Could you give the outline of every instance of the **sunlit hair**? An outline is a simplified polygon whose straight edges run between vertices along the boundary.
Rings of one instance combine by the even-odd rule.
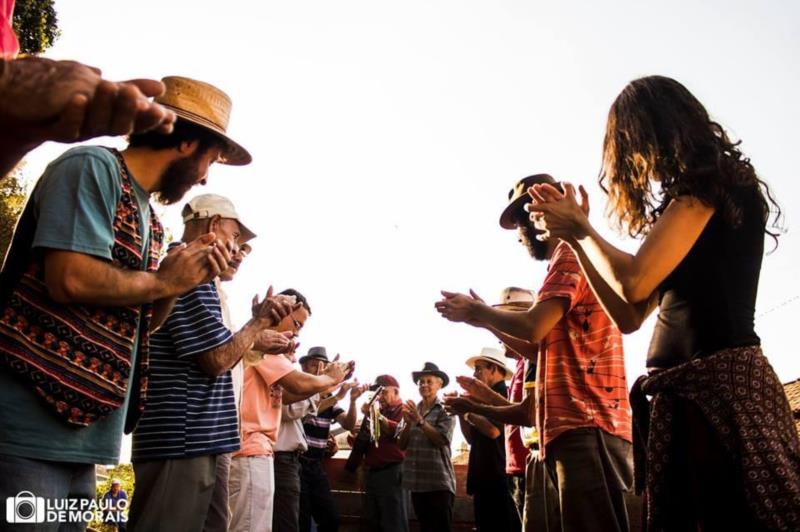
[[[650,76],[631,81],[610,107],[603,148],[603,164],[599,178],[600,187],[609,195],[608,211],[617,218],[620,229],[626,229],[631,236],[645,235],[672,199],[685,195],[693,196],[718,210],[726,222],[735,228],[742,223],[742,208],[732,193],[735,187],[754,187],[759,195],[762,219],[765,227],[772,207],[776,214],[774,227],[778,227],[780,208],[774,200],[767,185],[757,175],[750,161],[739,149],[740,141],[732,142],[721,125],[711,119],[703,105],[679,82],[663,76]],[[660,190],[653,190],[653,181],[660,182]],[[778,232],[765,231],[776,239]]]

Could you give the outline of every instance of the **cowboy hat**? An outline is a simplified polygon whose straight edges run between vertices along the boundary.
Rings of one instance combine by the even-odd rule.
[[[501,214],[499,221],[500,226],[505,229],[515,229],[517,225],[515,217],[526,203],[530,203],[531,199],[527,192],[530,187],[535,184],[542,184],[547,183],[557,185],[556,180],[548,174],[536,174],[524,178],[517,182],[508,194],[509,203]]]
[[[245,165],[250,163],[252,158],[248,151],[227,136],[227,132],[232,104],[230,97],[223,91],[210,84],[188,78],[177,76],[170,76],[162,79],[166,89],[163,95],[154,98],[155,102],[174,111],[179,118],[200,126],[210,131],[220,138],[224,145],[221,163],[231,165]]]
[[[480,354],[471,357],[467,359],[466,363],[469,367],[474,369],[475,363],[479,360],[486,361],[499,367],[502,371],[504,380],[508,380],[512,378],[514,372],[506,366],[502,358],[503,354],[499,349],[493,348],[482,348]]]
[[[438,377],[442,379],[443,383],[442,387],[446,387],[449,383],[449,377],[445,373],[440,370],[437,365],[431,362],[425,362],[422,370],[414,372],[412,372],[412,380],[414,381],[415,385],[423,375],[432,375]]]

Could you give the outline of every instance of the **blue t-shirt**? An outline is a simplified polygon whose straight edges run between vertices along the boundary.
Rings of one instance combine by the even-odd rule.
[[[32,247],[75,251],[111,261],[114,242],[113,226],[117,205],[122,195],[119,163],[114,155],[103,147],[88,146],[70,149],[48,166],[30,198],[34,202],[37,225]],[[86,427],[71,426],[53,414],[29,385],[0,370],[0,454],[44,460],[80,463],[116,464],[119,460],[124,421],[130,398],[130,387],[123,405],[109,416]],[[150,222],[149,195],[132,179],[139,210],[144,252],[147,256]],[[137,341],[134,345],[132,364],[135,364]]]
[[[198,356],[231,341],[233,335],[223,322],[219,296],[213,282],[199,286],[178,298],[170,315],[162,327],[151,337],[150,366],[146,407],[133,435],[132,462],[201,456],[233,452],[239,449],[238,420],[230,370],[220,377],[209,376],[198,365]]]

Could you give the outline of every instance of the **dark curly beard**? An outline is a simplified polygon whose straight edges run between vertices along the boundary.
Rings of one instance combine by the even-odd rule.
[[[171,205],[179,202],[190,189],[199,182],[202,176],[199,169],[200,160],[204,154],[204,150],[197,149],[193,154],[187,157],[173,161],[169,165],[164,171],[160,183],[160,188],[156,193],[156,198],[159,203],[166,205]]]
[[[533,259],[539,261],[543,261],[547,259],[548,247],[548,243],[536,239],[536,236],[541,233],[533,227],[528,221],[526,223],[518,225],[518,233],[520,242],[524,245]]]

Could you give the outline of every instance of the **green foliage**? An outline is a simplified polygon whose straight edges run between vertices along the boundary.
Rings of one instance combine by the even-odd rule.
[[[96,486],[96,496],[98,501],[101,501],[106,493],[110,490],[112,479],[116,478],[120,480],[121,485],[121,489],[125,491],[128,497],[129,506],[132,500],[134,491],[134,474],[132,464],[121,464],[113,468],[109,468],[107,471],[108,478],[102,482],[99,477]],[[115,528],[110,524],[95,521],[89,525],[91,529],[101,532],[114,532]]]
[[[17,167],[4,179],[0,181],[0,263],[5,255],[7,249],[10,244],[14,229],[18,219],[22,212],[26,201],[27,195],[21,170],[21,167]]]
[[[13,28],[18,38],[21,53],[32,54],[40,54],[53,45],[55,40],[61,35],[57,25],[58,22],[53,0],[16,0],[13,18]]]

